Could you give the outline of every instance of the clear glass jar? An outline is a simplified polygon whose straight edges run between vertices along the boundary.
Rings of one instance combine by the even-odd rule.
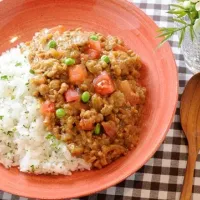
[[[200,32],[195,32],[195,36],[196,35],[193,41],[191,39],[190,34],[188,29],[185,34],[185,36],[183,42],[181,46],[182,52],[184,56],[186,67],[192,71],[193,73],[197,73],[200,72]]]

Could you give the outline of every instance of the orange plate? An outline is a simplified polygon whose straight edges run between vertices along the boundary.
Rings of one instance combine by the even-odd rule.
[[[163,45],[159,50],[155,50],[159,42],[156,38],[158,26],[140,10],[130,3],[124,0],[109,0],[105,1],[101,0],[44,0],[40,1],[36,0],[0,0],[0,52],[15,46],[20,42],[30,40],[35,32],[45,27],[51,27],[60,24],[65,25],[67,29],[81,27],[85,30],[93,30],[105,34],[109,34],[118,36],[124,40],[126,45],[140,55],[146,67],[142,70],[146,73],[143,80],[148,90],[148,101],[146,105],[146,111],[145,120],[143,124],[141,140],[137,148],[126,156],[120,159],[103,169],[75,173],[71,176],[58,176],[32,175],[21,173],[15,168],[8,170],[0,165],[0,189],[17,195],[35,198],[53,199],[77,197],[90,194],[104,189],[116,184],[135,172],[147,162],[157,150],[164,139],[172,121],[176,106],[178,92],[177,91],[178,86],[177,71],[172,52],[168,44]]]

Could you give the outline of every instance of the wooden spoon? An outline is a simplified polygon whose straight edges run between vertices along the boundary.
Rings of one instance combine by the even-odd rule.
[[[195,165],[197,157],[200,147],[200,73],[198,73],[191,78],[186,86],[181,99],[180,114],[182,127],[188,141],[188,159],[186,171],[180,200],[190,200],[192,192],[193,180]]]

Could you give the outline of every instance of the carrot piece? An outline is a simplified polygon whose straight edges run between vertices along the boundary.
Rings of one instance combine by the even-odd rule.
[[[70,82],[75,84],[79,84],[83,82],[87,76],[87,72],[85,66],[81,64],[79,65],[77,65],[69,67],[69,78]]]
[[[86,130],[89,131],[93,129],[94,127],[94,126],[93,122],[89,119],[81,119],[79,125],[82,130]]]

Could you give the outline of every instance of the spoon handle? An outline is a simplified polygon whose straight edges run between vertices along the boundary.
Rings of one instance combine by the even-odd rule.
[[[195,145],[193,146],[194,145],[189,145],[189,149],[187,165],[184,181],[184,185],[183,186],[180,200],[190,200],[191,198],[193,184],[193,180],[194,172],[197,156],[198,154],[196,150]]]

